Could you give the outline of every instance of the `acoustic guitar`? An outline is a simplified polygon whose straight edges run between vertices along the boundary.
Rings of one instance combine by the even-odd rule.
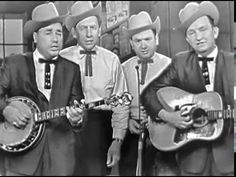
[[[51,119],[58,118],[66,116],[66,107],[59,108],[42,112],[40,110],[36,103],[29,98],[20,96],[9,98],[8,103],[12,106],[18,109],[21,113],[25,114],[27,110],[31,111],[32,115],[27,125],[22,129],[16,127],[7,121],[0,121],[0,148],[5,151],[10,152],[20,152],[28,150],[39,142],[44,132],[46,120],[47,121]],[[113,107],[124,104],[125,105],[129,105],[133,98],[128,92],[121,95],[115,95],[109,98],[102,100],[105,105],[109,105]],[[83,109],[93,109],[93,103],[85,104],[80,103],[79,107]]]
[[[208,141],[212,141],[218,138],[221,134],[223,130],[224,119],[229,119],[234,118],[234,110],[229,108],[224,110],[222,100],[220,95],[216,92],[205,92],[198,94],[192,94],[178,88],[172,87],[165,87],[157,91],[157,96],[160,102],[167,111],[178,111],[183,106],[196,104],[196,108],[194,106],[190,112],[190,117],[193,121],[193,125],[187,129],[179,129],[167,123],[160,120],[154,121],[149,119],[149,124],[148,128],[150,139],[153,145],[158,149],[164,151],[169,151],[176,150],[181,147],[193,141],[199,140]]]

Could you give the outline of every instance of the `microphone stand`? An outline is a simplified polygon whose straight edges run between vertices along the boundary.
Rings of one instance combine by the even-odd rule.
[[[142,124],[141,127],[141,133],[139,134],[138,147],[137,165],[136,168],[136,176],[142,176],[142,156],[143,150],[144,134],[144,128]],[[139,74],[139,66],[137,66],[139,65],[135,66],[135,68],[137,72],[138,86],[138,113],[139,123],[141,122],[140,109],[140,82],[139,77],[140,79]]]

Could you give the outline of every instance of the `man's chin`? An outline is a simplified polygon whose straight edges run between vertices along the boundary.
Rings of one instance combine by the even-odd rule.
[[[50,55],[53,57],[57,56],[59,54],[59,50],[54,50],[56,51],[50,51]]]
[[[95,44],[87,44],[82,47],[87,50],[92,50],[95,46]]]

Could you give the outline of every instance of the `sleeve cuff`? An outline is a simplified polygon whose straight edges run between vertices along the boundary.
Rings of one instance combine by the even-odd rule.
[[[119,139],[123,140],[127,131],[126,129],[113,129],[113,137],[111,138],[115,139]]]

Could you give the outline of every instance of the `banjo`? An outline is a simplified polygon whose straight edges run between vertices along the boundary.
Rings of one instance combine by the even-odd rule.
[[[0,121],[0,149],[9,152],[22,152],[27,150],[31,148],[37,144],[40,140],[44,132],[45,126],[47,121],[51,119],[58,118],[66,116],[66,107],[62,107],[42,112],[40,110],[36,103],[30,99],[26,97],[20,96],[16,96],[8,99],[9,104],[19,110],[23,115],[28,109],[32,113],[30,119],[25,127],[22,129],[16,127],[7,121]],[[120,96],[116,95],[112,96],[108,98],[101,101],[106,105],[109,105],[113,107],[124,104],[125,105],[129,105],[133,98],[128,92],[126,92]],[[78,106],[83,109],[93,109],[96,105],[95,103],[94,106],[88,106],[94,103],[87,104],[83,103]]]

